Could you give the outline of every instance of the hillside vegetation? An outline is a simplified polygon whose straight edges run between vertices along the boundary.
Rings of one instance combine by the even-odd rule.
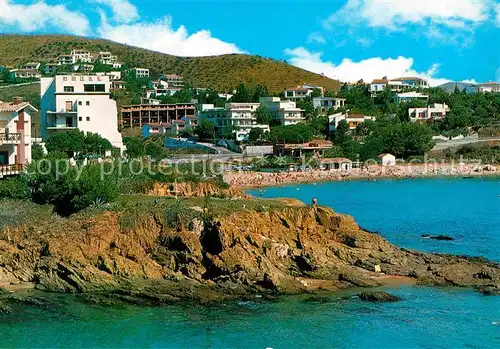
[[[292,66],[286,63],[256,56],[237,54],[207,57],[179,57],[121,44],[106,40],[71,36],[49,35],[28,36],[22,35],[0,35],[0,64],[15,66],[31,61],[45,61],[56,58],[60,54],[67,53],[76,48],[85,49],[92,52],[109,51],[118,56],[121,62],[131,67],[138,66],[150,68],[153,77],[161,73],[176,73],[181,75],[192,85],[196,87],[214,88],[220,91],[230,91],[242,82],[248,85],[255,85],[260,84],[266,86],[271,93],[281,92],[284,88],[306,83],[320,85],[329,90],[338,90],[340,86],[338,81]]]

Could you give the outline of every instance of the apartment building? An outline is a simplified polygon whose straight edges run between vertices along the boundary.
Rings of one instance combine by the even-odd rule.
[[[29,62],[31,63],[27,63],[22,66],[21,69],[32,70],[39,70],[41,65],[41,63],[37,62]]]
[[[326,115],[330,109],[337,109],[345,106],[346,99],[341,98],[323,97],[316,97],[314,98],[313,99],[313,103],[315,110],[317,110],[319,115]]]
[[[428,82],[424,79],[416,77],[404,77],[393,79],[389,79],[385,77],[381,79],[376,79],[371,82],[370,87],[370,91],[373,96],[383,91],[388,87],[392,92],[402,92],[409,89],[425,88],[423,89],[429,88]]]
[[[196,115],[196,107],[194,103],[179,103],[177,104],[145,104],[131,105],[122,107],[120,121],[123,127],[141,127],[145,124],[155,124],[160,123],[164,124],[171,123],[176,120],[180,120],[186,117],[192,117]]]
[[[100,61],[103,64],[107,65],[111,65],[116,64],[118,59],[116,55],[114,55],[110,52],[99,52],[96,56],[96,60]]]
[[[74,49],[76,50],[72,50],[70,56],[73,64],[78,62],[85,63],[91,63],[93,62],[93,58],[90,52],[89,52],[85,50],[80,50]]]
[[[73,130],[96,133],[110,141],[113,147],[123,149],[122,137],[118,131],[117,108],[116,102],[110,98],[110,90],[111,84],[109,76],[85,75],[58,75],[54,77],[45,77],[41,79],[41,122],[42,138],[44,139],[57,132],[62,132]]]
[[[498,93],[500,92],[500,83],[494,82],[488,82],[479,85],[477,91],[481,93],[489,92]]]
[[[184,81],[183,77],[176,74],[161,74],[158,79],[158,80],[166,83],[167,84],[167,88],[172,88],[183,89],[184,87]]]
[[[64,55],[59,55],[57,60],[59,65],[69,65],[74,63],[73,60],[72,56],[67,54],[62,54]]]
[[[226,103],[225,108],[217,108],[210,104],[203,104],[199,116],[200,119],[207,119],[211,121],[215,124],[217,133],[222,134],[228,129],[232,129],[235,134],[235,138],[240,141],[247,140],[250,132],[252,128],[260,128],[265,132],[270,132],[269,125],[261,125],[257,123],[257,119],[255,113],[260,104],[261,103]]]
[[[10,70],[10,74],[15,78],[20,79],[38,79],[42,76],[39,70],[29,69],[12,69],[14,70]]]
[[[285,98],[293,101],[297,101],[305,98],[311,95],[315,89],[320,91],[322,97],[324,94],[324,88],[320,86],[319,86],[304,84],[305,85],[287,88],[283,91],[283,94]]]
[[[38,111],[29,102],[23,102],[22,98],[15,96],[11,102],[0,102],[0,178],[4,175],[14,173],[11,168],[20,165],[28,164],[32,161],[31,152],[31,115]]]
[[[415,122],[416,121],[424,121],[434,119],[443,119],[450,110],[449,105],[435,103],[425,108],[409,108],[408,113],[411,121]]]
[[[273,119],[286,126],[289,125],[293,125],[305,121],[304,110],[296,107],[296,103],[292,101],[286,100],[282,101],[279,97],[263,97],[259,99],[260,104],[267,107],[271,113],[273,117]]]
[[[127,72],[129,72],[133,74],[138,78],[147,78],[150,76],[150,72],[149,69],[136,67],[134,68],[128,69]]]

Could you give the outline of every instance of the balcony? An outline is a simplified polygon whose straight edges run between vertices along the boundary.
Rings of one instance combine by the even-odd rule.
[[[17,164],[13,164],[15,165],[0,165],[0,178],[8,176],[18,175],[22,172],[23,168],[23,165]]]
[[[0,145],[7,144],[20,144],[21,140],[21,133],[7,133],[3,132],[5,133],[0,133]]]

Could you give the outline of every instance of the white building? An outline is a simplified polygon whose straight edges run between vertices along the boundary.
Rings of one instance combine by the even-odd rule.
[[[21,79],[37,79],[41,77],[41,75],[40,71],[31,69],[14,69],[9,72],[16,78]]]
[[[112,65],[117,62],[117,56],[112,54],[111,52],[99,52],[99,53],[97,56],[97,60],[98,60],[103,64],[108,65]]]
[[[55,132],[61,132],[73,130],[96,133],[109,140],[114,147],[123,149],[122,137],[118,131],[117,106],[115,101],[110,98],[110,89],[111,85],[109,76],[85,75],[60,75],[53,77],[45,77],[41,79],[41,120],[42,138],[45,139]]]
[[[65,55],[59,55],[58,58],[58,64],[61,65],[69,65],[74,63],[71,55],[63,54]]]
[[[72,50],[70,56],[73,64],[80,62],[83,63],[92,63],[93,59],[92,55],[88,51],[84,50],[78,50],[74,49],[76,50]]]
[[[482,93],[489,92],[499,93],[500,91],[500,83],[494,82],[487,82],[489,83],[484,83],[479,85],[478,88],[478,92]]]
[[[443,119],[450,110],[449,106],[445,104],[440,104],[436,103],[424,108],[409,108],[408,110],[409,116],[411,121],[427,120],[434,119]]]
[[[0,102],[0,167],[8,165],[22,165],[30,163],[32,159],[31,152],[31,114],[38,111],[28,102],[23,102],[20,97],[15,97],[12,102]],[[0,171],[0,177],[2,176]]]
[[[183,77],[176,74],[161,74],[158,79],[160,81],[166,83],[166,87],[169,88],[178,89],[180,90],[184,88],[184,81]]]
[[[96,72],[95,74],[99,76],[103,76],[105,75],[109,76],[111,81],[119,80],[122,78],[122,74],[121,71],[113,71],[109,72]]]
[[[346,99],[341,98],[323,97],[316,97],[314,98],[313,99],[313,103],[315,110],[317,110],[319,114],[324,114],[328,113],[329,110],[333,109],[337,109],[345,106]]]
[[[393,79],[388,79],[385,77],[381,79],[376,79],[371,82],[370,87],[370,91],[374,97],[378,93],[384,91],[388,86],[392,92],[401,92],[405,90],[421,88],[425,89],[429,88],[428,82],[424,79],[416,77],[404,77]]]
[[[150,72],[149,69],[143,68],[139,68],[135,67],[137,68],[132,68],[127,70],[127,71],[132,73],[138,78],[146,78],[150,76]]]
[[[264,132],[270,132],[269,125],[258,125],[255,113],[260,104],[261,103],[227,103],[224,108],[217,108],[210,104],[203,104],[199,113],[199,119],[208,119],[214,123],[219,134],[223,133],[228,128],[232,128],[237,140],[241,141],[247,139],[252,128],[260,128],[264,130]]]
[[[354,130],[360,124],[366,121],[373,121],[376,119],[375,116],[368,116],[361,114],[353,114],[348,112],[346,113],[339,113],[333,114],[328,116],[329,120],[329,128],[330,132],[335,131],[340,121],[345,120],[348,125],[350,130]]]
[[[304,86],[300,86],[288,88],[283,91],[284,98],[289,100],[296,101],[303,99],[311,95],[314,90],[317,87],[312,87],[308,85],[302,85]]]
[[[386,167],[389,166],[395,166],[396,164],[396,158],[394,155],[387,153],[383,153],[385,154],[380,154],[378,157],[381,165]]]
[[[293,125],[305,121],[303,114],[304,110],[296,107],[296,102],[285,100],[282,101],[279,97],[261,97],[259,100],[260,104],[267,107],[271,113],[273,117],[273,119],[279,122],[283,125]]]
[[[41,63],[37,62],[29,62],[31,63],[27,63],[22,66],[21,69],[32,70],[39,70],[41,65]]]
[[[407,92],[403,93],[400,93],[393,97],[396,103],[408,102],[416,100],[427,101],[429,98],[429,96],[418,92]]]

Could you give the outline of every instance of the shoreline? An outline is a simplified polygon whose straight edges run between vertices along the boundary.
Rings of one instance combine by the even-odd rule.
[[[488,165],[483,166],[488,170],[483,169],[477,171],[471,166],[464,166],[460,169],[456,169],[453,165],[444,165],[436,169],[430,170],[424,166],[400,166],[388,167],[372,166],[364,170],[356,169],[346,172],[335,170],[325,171],[317,170],[302,172],[257,172],[253,171],[247,172],[228,172],[224,174],[224,178],[231,188],[246,190],[271,187],[275,187],[287,185],[321,183],[348,181],[363,180],[368,180],[372,181],[392,179],[394,180],[403,179],[415,179],[447,177],[453,178],[468,177],[466,178],[500,177],[500,170],[494,166]]]

